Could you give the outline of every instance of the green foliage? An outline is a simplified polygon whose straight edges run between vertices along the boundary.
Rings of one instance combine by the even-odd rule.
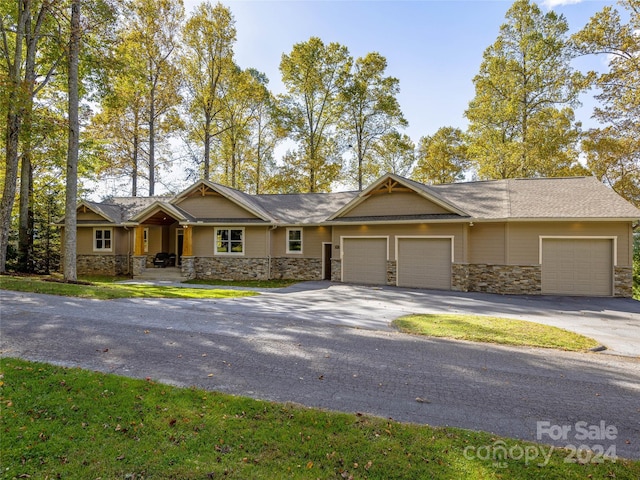
[[[506,22],[502,25],[496,42],[485,51],[479,73],[474,79],[476,94],[465,114],[470,121],[469,130],[470,137],[469,156],[477,162],[478,175],[482,178],[499,178],[570,175],[581,171],[578,165],[576,148],[579,135],[579,124],[575,123],[572,107],[577,104],[579,91],[583,86],[583,77],[570,66],[571,52],[568,47],[566,34],[568,27],[566,20],[552,11],[544,14],[537,5],[527,0],[517,0],[506,14]]]
[[[399,79],[385,75],[387,64],[386,58],[375,51],[355,60],[346,84],[340,91],[339,98],[345,107],[344,116],[339,126],[344,132],[347,141],[352,147],[356,155],[356,161],[349,165],[346,178],[349,183],[357,185],[359,190],[379,176],[372,173],[380,170],[384,159],[376,155],[375,147],[383,135],[392,133],[398,127],[406,127],[408,123],[402,113],[396,96],[399,92]]]
[[[150,379],[140,380],[2,357],[0,365],[0,397],[2,404],[0,447],[3,453],[3,475],[8,478],[115,478],[192,479],[215,478],[244,479],[317,479],[354,478],[383,479],[422,478],[439,479],[468,478],[529,480],[534,479],[639,478],[640,462],[621,459],[585,464],[566,462],[567,452],[556,448],[545,466],[541,455],[534,460],[523,458],[522,451],[532,444],[485,433],[448,427],[438,428],[399,422],[367,415],[335,413],[288,404],[260,401],[193,388],[183,389],[157,383]],[[464,456],[466,447],[489,449],[501,444],[506,451],[520,452],[500,459]],[[214,389],[216,376],[214,368],[210,373],[204,370],[202,383],[210,382]],[[544,455],[552,448],[542,445]]]
[[[280,97],[278,113],[280,129],[299,145],[297,151],[290,156],[290,165],[303,172],[305,182],[297,188],[310,192],[328,191],[333,181],[337,179],[342,167],[339,151],[336,127],[344,112],[344,105],[338,98],[347,84],[352,61],[347,48],[337,43],[324,44],[320,38],[312,37],[306,42],[295,44],[290,54],[283,54],[280,66],[282,77],[287,93]]]
[[[372,146],[372,155],[375,159],[375,162],[370,162],[365,170],[365,179],[370,183],[385,173],[389,172],[401,176],[408,177],[415,161],[415,145],[409,136],[401,133],[396,130],[392,130],[379,138]]]
[[[468,157],[468,144],[466,136],[460,129],[449,127],[442,127],[432,136],[421,137],[418,148],[417,164],[412,174],[412,178],[423,183],[434,184],[452,183],[463,180],[466,171],[471,163]]]
[[[639,207],[640,205],[640,94],[640,37],[637,33],[640,29],[640,2],[636,0],[623,0],[619,2],[629,13],[629,23],[623,23],[619,12],[611,6],[607,6],[591,18],[586,26],[572,37],[572,42],[578,54],[592,54],[605,56],[608,62],[609,70],[601,74],[590,72],[589,77],[592,83],[600,92],[594,97],[601,103],[594,111],[594,117],[607,126],[592,130],[582,146],[588,156],[588,165],[593,174],[611,186],[622,196]]]

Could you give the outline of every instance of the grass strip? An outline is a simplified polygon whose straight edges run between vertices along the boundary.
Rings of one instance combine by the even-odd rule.
[[[436,337],[441,337],[480,342],[559,349],[563,350],[583,352],[598,346],[598,342],[588,337],[556,327],[520,320],[478,315],[452,314],[418,314],[401,317],[393,321],[393,325],[401,331],[407,333]]]
[[[104,300],[122,298],[174,298],[197,299],[216,299],[242,297],[257,295],[257,292],[226,289],[210,289],[162,286],[142,284],[116,284],[110,279],[79,283],[66,283],[48,280],[38,277],[28,277],[0,276],[0,288],[10,290],[35,293],[40,293],[64,296],[99,299]]]
[[[3,357],[0,361],[0,446],[4,478],[41,478],[268,479],[281,478],[304,479],[392,479],[415,478],[446,479],[541,479],[640,478],[640,461],[603,459],[585,464],[567,463],[568,451],[494,436],[488,433],[405,424],[368,415],[335,413],[293,405],[254,400],[195,389],[182,389],[152,382]]]

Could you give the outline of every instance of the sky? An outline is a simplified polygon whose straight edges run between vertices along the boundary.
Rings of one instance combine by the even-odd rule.
[[[274,93],[283,93],[279,64],[283,53],[290,53],[294,45],[317,35],[324,43],[337,42],[347,47],[355,59],[375,50],[387,58],[387,74],[400,80],[399,102],[409,125],[405,132],[416,142],[423,136],[431,135],[442,126],[467,127],[464,112],[474,95],[473,78],[478,72],[484,50],[495,42],[512,2],[507,0],[408,0],[398,1],[352,0],[309,1],[303,0],[223,0],[223,4],[229,7],[236,21],[237,39],[235,50],[236,62],[243,68],[255,68],[265,73],[270,80],[269,86]],[[571,33],[581,29],[592,15],[607,5],[615,5],[614,1],[588,0],[546,0],[538,3],[546,12],[551,8],[566,17]],[[585,127],[596,126],[590,118],[594,104],[590,95],[584,95],[583,108],[575,113]],[[603,68],[606,58],[591,58],[580,62],[579,68]],[[200,0],[185,0],[187,16]]]

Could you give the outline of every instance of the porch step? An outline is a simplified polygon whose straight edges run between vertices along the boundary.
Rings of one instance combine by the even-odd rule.
[[[181,282],[185,280],[181,273],[181,269],[178,267],[172,267],[158,268],[153,267],[149,268],[146,268],[142,274],[134,276],[134,280],[145,280],[162,281]]]

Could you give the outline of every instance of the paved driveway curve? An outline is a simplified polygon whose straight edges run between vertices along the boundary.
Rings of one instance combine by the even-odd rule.
[[[614,442],[618,455],[640,459],[640,359],[615,355],[581,354],[526,348],[514,348],[407,336],[393,331],[387,323],[400,314],[418,311],[469,311],[574,323],[596,317],[611,329],[637,329],[640,314],[636,302],[617,299],[586,300],[461,294],[309,283],[255,297],[230,300],[131,299],[100,301],[1,291],[2,315],[0,354],[140,377],[150,377],[175,385],[194,386],[271,400],[297,402],[310,406],[387,416],[403,421],[470,428],[535,441],[537,421],[546,421],[553,425],[573,425],[581,420],[589,425],[614,425],[620,433]],[[556,444],[566,446],[570,438]]]

